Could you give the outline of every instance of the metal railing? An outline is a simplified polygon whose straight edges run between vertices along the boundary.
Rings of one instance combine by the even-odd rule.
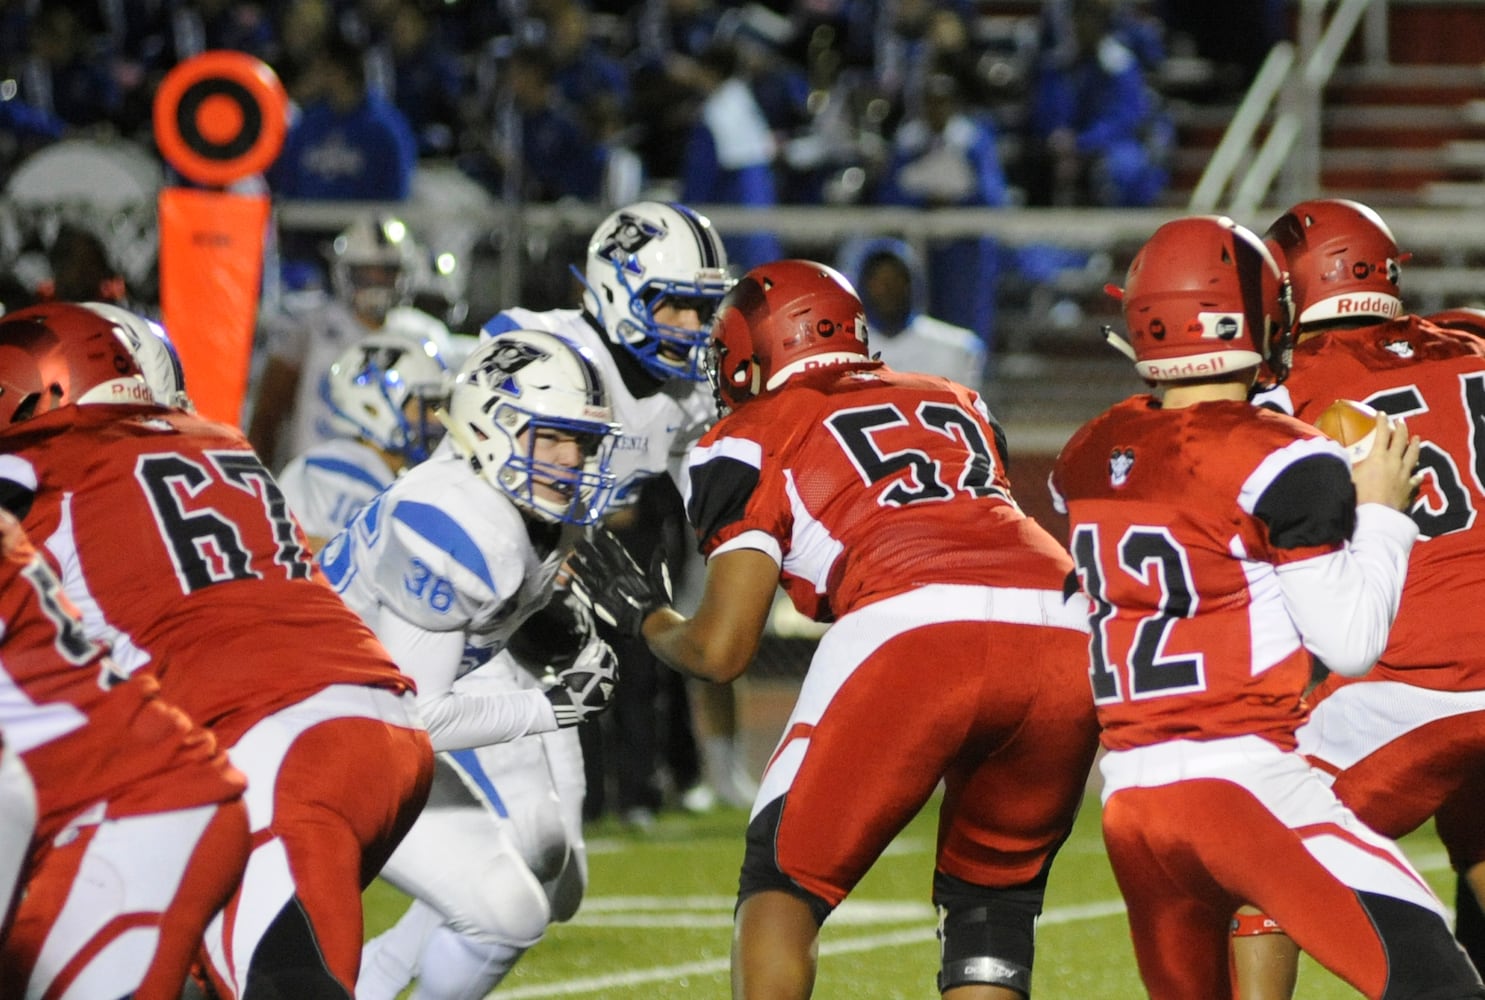
[[[1341,0],[1328,24],[1323,20],[1331,0],[1300,0],[1295,43],[1282,42],[1274,46],[1246,94],[1192,194],[1189,207],[1194,212],[1218,211],[1223,191],[1232,183],[1234,191],[1224,211],[1235,216],[1251,214],[1267,197],[1277,181],[1282,203],[1301,201],[1320,189],[1323,94],[1345,49],[1365,17],[1364,58],[1367,66],[1385,65],[1388,59],[1387,0]],[[1254,153],[1253,142],[1263,123],[1271,119],[1270,128],[1260,148]],[[1233,180],[1246,162],[1246,169],[1234,185]]]

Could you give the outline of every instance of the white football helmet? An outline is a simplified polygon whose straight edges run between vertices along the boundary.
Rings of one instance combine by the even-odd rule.
[[[656,379],[704,381],[703,357],[708,340],[707,327],[719,301],[729,288],[726,249],[708,220],[681,204],[644,201],[616,210],[596,228],[588,247],[584,298],[585,309],[599,322],[614,343],[624,346]],[[659,323],[653,313],[664,299],[695,308],[702,322],[698,331]]]
[[[332,422],[339,434],[358,437],[413,464],[425,460],[443,434],[434,411],[446,403],[451,376],[436,344],[427,339],[396,333],[379,332],[366,335],[339,356],[327,372],[322,388],[333,415]]]
[[[186,394],[183,370],[178,354],[162,324],[110,303],[88,302],[82,306],[116,325],[118,335],[134,358],[142,372],[157,405],[193,411],[194,405]]]
[[[592,360],[582,348],[548,331],[513,330],[502,333],[478,345],[455,376],[444,420],[454,447],[486,481],[541,520],[587,525],[601,518],[612,495],[615,480],[608,463],[618,433],[607,391]],[[584,463],[577,469],[538,461],[535,454],[538,432],[551,431],[578,439]],[[547,487],[562,495],[561,500],[544,497],[536,487]]]
[[[357,220],[336,236],[331,245],[331,280],[333,293],[357,313],[379,325],[392,308],[403,303],[409,295],[417,250],[415,242],[404,223],[393,217],[364,217]]]

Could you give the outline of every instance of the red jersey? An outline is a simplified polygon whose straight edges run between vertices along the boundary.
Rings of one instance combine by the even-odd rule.
[[[1059,590],[1072,565],[1065,551],[1042,527],[1022,513],[1011,496],[1003,440],[977,393],[947,380],[871,366],[829,369],[792,378],[785,387],[769,395],[769,406],[749,404],[718,421],[691,453],[688,513],[707,556],[730,544],[770,551],[781,564],[781,584],[801,613],[828,622],[863,605],[933,582]]]
[[[368,628],[325,583],[277,485],[237,429],[182,412],[151,407],[73,406],[34,419],[0,434],[0,480],[31,493],[25,528],[57,561],[67,593],[81,610],[89,635],[110,643],[116,661],[129,673],[146,666],[160,679],[163,695],[229,746],[256,720],[333,684],[371,685],[404,692],[412,687]]]
[[[1174,739],[1204,740],[1257,734],[1287,749],[1294,747],[1294,731],[1305,718],[1301,698],[1310,674],[1310,658],[1283,603],[1275,566],[1337,550],[1348,541],[1355,524],[1355,495],[1346,461],[1336,445],[1292,418],[1242,402],[1211,402],[1165,411],[1151,396],[1135,396],[1082,427],[1065,446],[1051,473],[1054,499],[1069,515],[1071,548],[1082,587],[1091,599],[1090,676],[1106,748],[1123,749]]]
[[[52,839],[71,818],[89,806],[106,803],[109,817],[235,800],[246,784],[217,749],[213,737],[157,698],[158,684],[144,674],[128,680],[116,672],[104,649],[88,639],[55,574],[41,561],[15,518],[0,510],[0,729],[8,746],[21,757],[32,776],[38,799],[37,843]]]
[[[1426,478],[1418,500],[1408,512],[1421,531],[1410,558],[1402,601],[1383,657],[1366,680],[1394,680],[1442,690],[1485,690],[1485,617],[1480,616],[1478,595],[1485,591],[1485,340],[1468,333],[1441,329],[1417,316],[1404,316],[1395,321],[1362,328],[1330,331],[1296,346],[1291,373],[1273,397],[1282,406],[1287,401],[1296,417],[1311,423],[1337,398],[1358,400],[1406,420],[1409,431],[1423,439],[1419,463]]]

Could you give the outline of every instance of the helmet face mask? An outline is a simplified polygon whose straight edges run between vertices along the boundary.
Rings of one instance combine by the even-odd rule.
[[[51,303],[18,310],[0,317],[0,429],[74,405],[112,404],[154,405],[154,397],[139,366],[118,331],[116,324],[82,305]]]
[[[478,474],[526,512],[543,521],[587,525],[604,515],[616,481],[608,465],[619,429],[597,369],[581,348],[547,331],[514,330],[492,337],[471,354],[455,377],[444,421],[455,449],[469,461]]]
[[[725,297],[712,326],[712,344],[707,357],[707,372],[722,411],[735,409],[760,394],[778,388],[795,375],[835,365],[869,363],[866,320],[861,302],[845,278],[829,266],[808,260],[781,260],[751,269]]]
[[[1287,284],[1272,255],[1257,236],[1224,216],[1193,216],[1162,225],[1142,247],[1130,265],[1122,295],[1124,317],[1137,372],[1151,383],[1229,376],[1239,372],[1267,367],[1265,378],[1280,380],[1287,374],[1292,316]]]
[[[703,381],[704,353],[708,342],[707,327],[717,306],[730,286],[725,249],[709,221],[681,205],[642,201],[616,211],[600,224],[590,240],[584,285],[586,289],[585,306],[613,342],[625,348],[651,376],[659,380]],[[687,312],[695,313],[696,326],[681,321]]]
[[[433,342],[402,334],[373,333],[351,346],[333,363],[325,379],[324,390],[333,414],[332,420],[340,433],[361,438],[412,465],[426,459],[444,432],[433,411],[447,403],[449,372]]]
[[[1382,322],[1397,318],[1403,311],[1399,287],[1402,262],[1406,259],[1386,223],[1369,206],[1343,199],[1321,199],[1299,203],[1284,213],[1263,236],[1291,281],[1300,326],[1351,320]]]

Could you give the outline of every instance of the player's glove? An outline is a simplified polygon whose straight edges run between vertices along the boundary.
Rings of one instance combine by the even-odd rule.
[[[592,608],[599,618],[626,636],[639,637],[643,623],[652,612],[671,603],[671,583],[663,549],[658,547],[651,558],[648,572],[642,569],[614,535],[605,529],[597,527],[590,536],[578,542],[569,561],[573,575],[571,589]]]
[[[617,678],[617,658],[607,643],[595,637],[584,648],[571,665],[557,674],[555,684],[545,692],[554,710],[558,726],[563,728],[575,726],[600,713],[608,706]]]

